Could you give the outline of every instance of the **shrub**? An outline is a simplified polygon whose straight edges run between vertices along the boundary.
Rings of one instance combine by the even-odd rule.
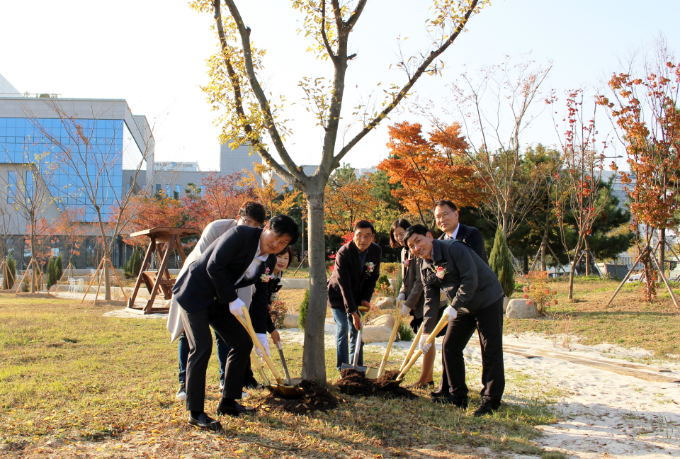
[[[30,288],[30,280],[28,276],[26,277],[25,277],[22,283],[21,290],[22,288],[22,292],[29,292]]]
[[[378,279],[376,284],[376,288],[385,295],[391,291],[391,286],[388,278],[386,274],[381,274]]]
[[[7,263],[7,267],[4,273],[2,273],[4,280],[4,289],[10,289],[13,287],[16,277],[16,263],[12,256],[8,255],[6,263]],[[11,276],[8,274],[11,273]]]
[[[56,285],[58,279],[57,276],[56,258],[52,258],[48,262],[46,271],[47,271],[47,291],[54,285]]]
[[[396,305],[396,298],[398,294],[401,289],[403,282],[401,269],[400,269],[398,270],[397,271],[397,275],[395,285],[395,289],[394,293],[395,303]]]
[[[497,276],[505,295],[510,298],[514,290],[515,285],[514,276],[514,270],[512,260],[512,256],[507,246],[506,240],[500,224],[497,229],[493,247],[489,259],[489,264],[491,268]]]
[[[276,298],[274,298],[269,306],[269,312],[273,322],[276,328],[279,329],[283,328],[283,324],[285,316],[288,312],[285,302]]]
[[[124,274],[126,278],[136,278],[138,277],[142,262],[141,252],[135,249],[132,255],[124,267]]]
[[[57,277],[57,281],[61,280],[61,279],[63,275],[63,260],[62,255],[60,252],[58,256],[55,260],[56,271]]]
[[[399,339],[405,341],[409,341],[413,340],[415,336],[412,329],[409,324],[408,324],[402,320],[401,319],[398,330]]]
[[[383,273],[390,275],[397,275],[397,273],[401,271],[401,263],[395,263],[397,262],[393,263],[381,263],[380,266],[380,271]]]
[[[524,293],[523,297],[529,301],[533,302],[537,307],[539,314],[546,315],[550,307],[558,303],[555,297],[558,291],[549,289],[550,280],[549,280],[547,271],[533,271],[526,275],[529,285],[523,288]]]
[[[306,317],[308,309],[309,303],[309,296],[310,292],[308,287],[305,291],[304,297],[299,309],[299,313],[298,324],[299,328],[303,330],[305,329],[306,321]]]

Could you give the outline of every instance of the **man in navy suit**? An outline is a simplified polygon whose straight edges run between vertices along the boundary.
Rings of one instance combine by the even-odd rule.
[[[273,217],[264,229],[253,228],[243,225],[232,228],[213,242],[189,268],[186,274],[179,278],[173,289],[173,293],[182,309],[181,313],[191,350],[188,358],[186,387],[187,397],[187,409],[190,413],[189,424],[211,430],[220,430],[221,424],[207,415],[204,410],[206,370],[212,349],[211,327],[231,348],[225,368],[225,383],[220,404],[217,409],[218,414],[236,415],[253,411],[235,402],[241,397],[245,374],[253,344],[247,332],[234,316],[243,315],[242,308],[246,304],[238,298],[236,289],[255,284],[257,289],[267,288],[266,282],[256,282],[261,276],[274,270],[277,253],[287,246],[296,242],[298,235],[298,226],[292,218],[285,216]]]
[[[435,203],[434,214],[437,226],[443,233],[438,240],[455,239],[463,241],[488,265],[488,259],[483,238],[481,233],[477,228],[461,224],[459,221],[459,211],[453,202],[449,200],[440,200]]]

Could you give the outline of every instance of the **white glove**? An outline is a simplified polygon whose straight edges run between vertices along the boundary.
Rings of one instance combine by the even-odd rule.
[[[401,313],[403,317],[404,317],[408,316],[411,310],[406,305],[402,303],[401,309]]]
[[[397,296],[396,301],[397,303],[405,301],[406,298],[404,293],[401,293]]]
[[[256,336],[262,345],[262,346],[265,350],[267,356],[270,356],[269,347],[269,345],[266,334],[261,334],[257,333]],[[261,358],[263,357],[262,354],[261,350],[256,345],[256,351],[257,355]]]
[[[426,354],[428,352],[432,345],[431,343],[426,343],[427,339],[431,335],[427,333],[423,333],[421,336],[420,342],[419,344],[419,348],[422,352],[422,354]]]
[[[241,299],[237,298],[236,300],[230,303],[229,304],[229,308],[231,313],[235,316],[243,316],[243,314],[242,307],[246,305],[245,304]]]
[[[448,321],[453,321],[457,316],[457,311],[450,305],[445,309],[444,314],[448,314]]]

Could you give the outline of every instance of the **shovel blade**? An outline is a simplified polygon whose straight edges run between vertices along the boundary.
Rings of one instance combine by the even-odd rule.
[[[289,386],[274,384],[272,384],[266,387],[272,392],[284,398],[301,398],[304,394],[304,390],[300,389],[293,386]]]
[[[346,364],[342,363],[344,364],[341,364],[341,370],[345,369],[349,369],[365,373],[368,369],[368,367],[356,365],[357,366],[353,365]]]
[[[371,379],[377,379],[379,376],[379,369],[377,368],[368,367],[366,373],[366,378]]]

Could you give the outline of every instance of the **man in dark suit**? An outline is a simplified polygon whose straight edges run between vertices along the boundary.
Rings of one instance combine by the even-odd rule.
[[[328,283],[328,305],[332,310],[333,316],[336,326],[336,347],[337,367],[339,372],[343,363],[354,362],[354,355],[356,351],[358,331],[361,327],[361,322],[358,312],[358,307],[370,308],[370,303],[380,272],[380,265],[382,253],[380,246],[373,242],[375,230],[372,224],[364,219],[355,223],[353,240],[341,247],[337,252],[333,271]],[[358,364],[363,366],[363,349],[360,349]],[[348,334],[351,334],[351,343],[348,351]]]
[[[182,309],[181,314],[191,351],[188,359],[186,389],[190,424],[209,430],[219,430],[221,426],[219,422],[207,416],[204,409],[206,371],[212,348],[211,326],[230,348],[225,370],[225,383],[220,404],[217,409],[218,414],[238,415],[252,410],[242,406],[235,401],[241,397],[245,373],[253,344],[247,332],[234,316],[243,314],[241,308],[246,305],[238,297],[236,289],[256,283],[262,275],[273,271],[276,263],[275,255],[289,244],[294,244],[298,236],[298,227],[294,220],[286,216],[275,216],[263,230],[243,225],[230,229],[211,244],[189,268],[185,275],[179,278],[172,291]],[[266,282],[258,282],[256,288],[267,288]]]
[[[482,355],[482,403],[474,413],[475,417],[494,413],[500,406],[505,384],[502,342],[503,306],[503,290],[496,276],[484,261],[468,246],[460,240],[435,240],[427,228],[421,225],[415,225],[406,230],[404,238],[413,254],[423,259],[421,273],[425,291],[425,311],[423,344],[436,325],[436,315],[433,311],[439,307],[440,289],[445,292],[450,302],[445,312],[449,314],[449,323],[443,343],[444,372],[451,387],[434,397],[434,402],[451,404],[466,409],[468,404],[468,389],[465,382],[465,366],[463,351],[474,331],[478,330]],[[424,354],[429,350],[430,345],[420,344]]]
[[[457,239],[461,240],[471,247],[475,252],[484,262],[488,264],[488,259],[483,238],[480,231],[476,228],[459,223],[459,211],[453,202],[449,200],[440,200],[435,203],[434,212],[435,220],[438,227],[443,233],[439,238],[440,240],[453,239]]]

